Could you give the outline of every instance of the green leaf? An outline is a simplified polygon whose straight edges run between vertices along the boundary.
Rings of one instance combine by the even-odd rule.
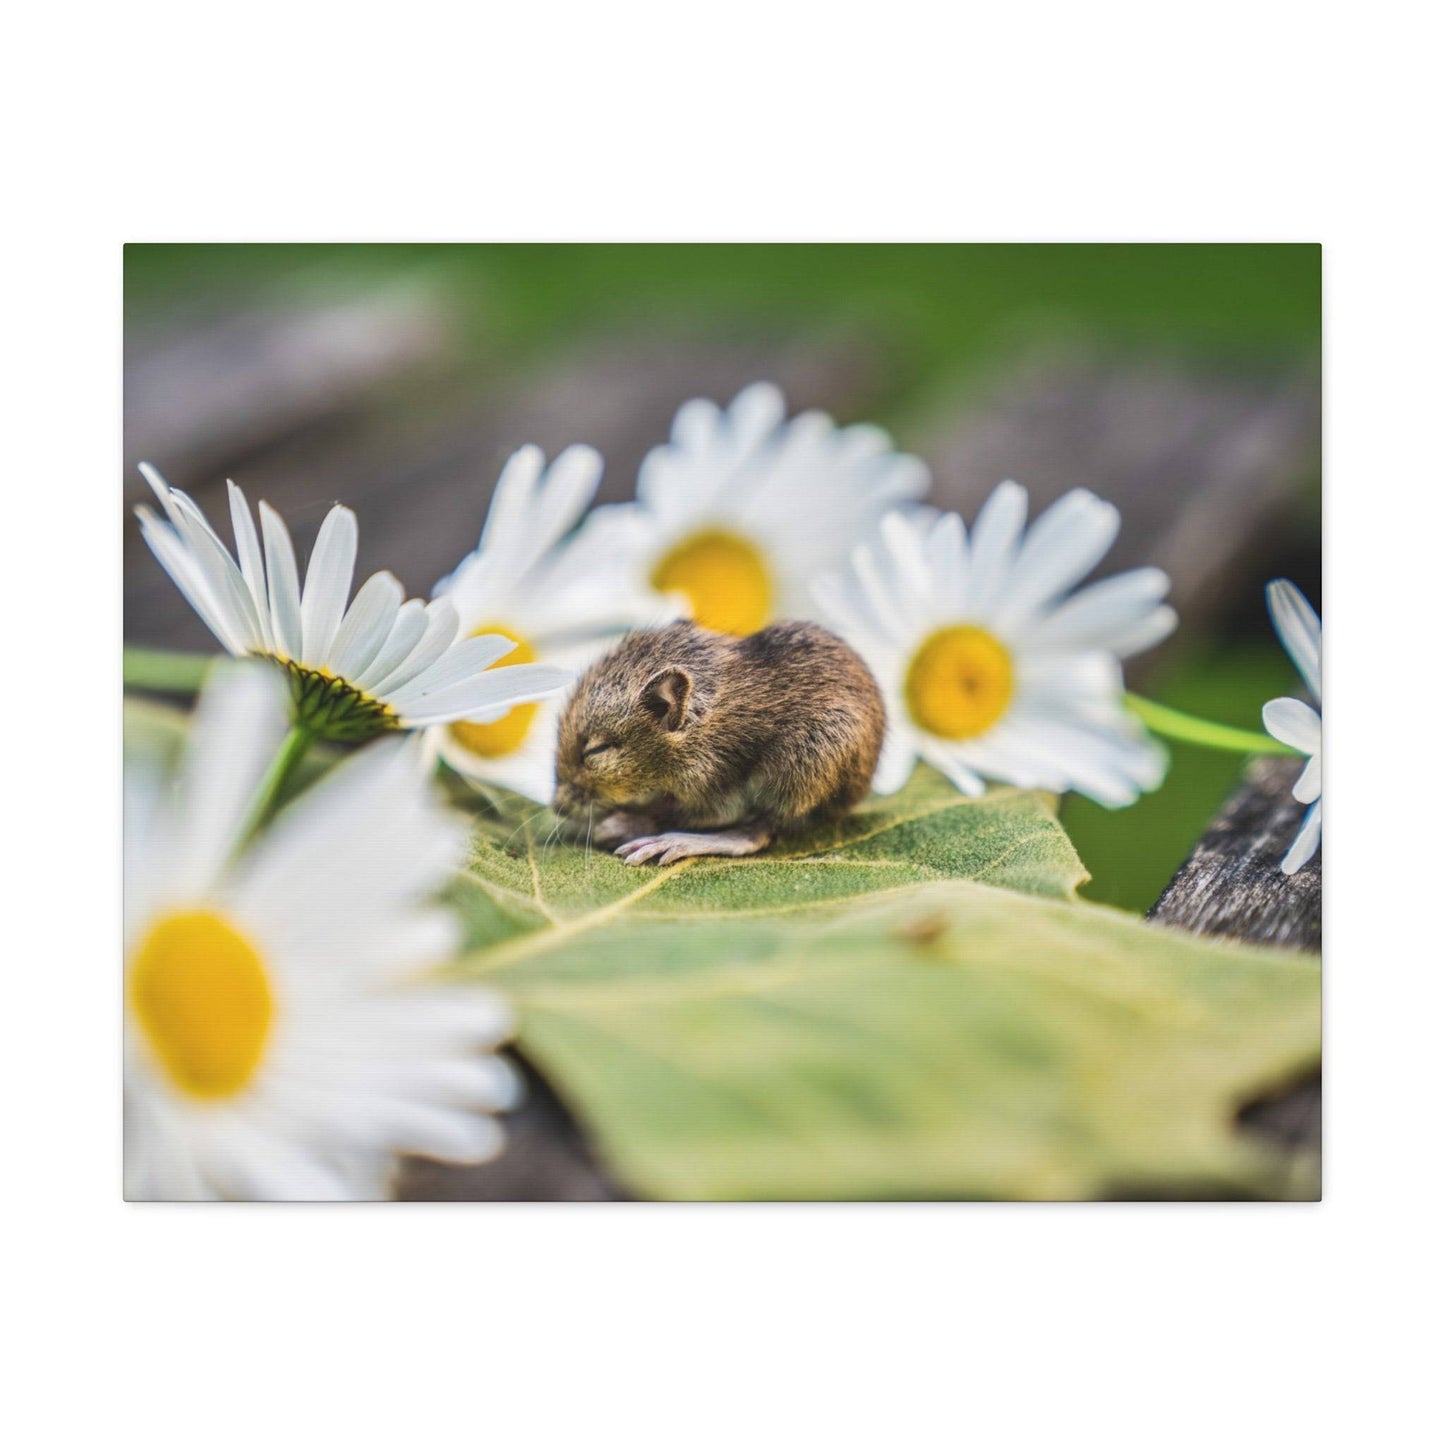
[[[462,967],[507,992],[520,1013],[520,1045],[588,1126],[614,1173],[638,1194],[667,1199],[890,1197],[1076,1198],[1135,1193],[1310,1194],[1316,1179],[1285,1177],[1275,1160],[1232,1127],[1239,1104],[1309,1067],[1319,1056],[1319,968],[1308,958],[1207,943],[1074,898],[1083,871],[1046,798],[1006,791],[972,802],[925,769],[899,797],[876,801],[836,826],[753,860],[694,859],[663,870],[626,868],[609,854],[548,839],[544,811],[503,801],[478,824],[470,873],[456,891],[476,948]]]
[[[976,801],[964,797],[935,772],[920,768],[908,788],[894,797],[874,800],[839,822],[752,859],[697,859],[666,869],[626,867],[609,851],[558,841],[548,811],[501,795],[477,824],[469,890],[459,891],[458,902],[472,923],[474,943],[492,943],[516,933],[546,934],[519,946],[525,956],[629,919],[725,916],[730,920],[872,898],[931,880],[965,878],[1050,897],[1071,898],[1087,874],[1057,821],[1051,796],[1003,790]],[[508,966],[510,953],[477,962],[489,969]]]

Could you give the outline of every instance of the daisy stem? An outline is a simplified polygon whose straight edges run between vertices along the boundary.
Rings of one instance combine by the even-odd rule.
[[[214,659],[214,655],[175,652],[166,650],[132,647],[123,650],[123,686],[147,691],[191,694],[199,690],[207,669]]]
[[[1248,754],[1277,754],[1298,755],[1296,751],[1267,734],[1216,723],[1184,713],[1131,693],[1125,693],[1125,707],[1153,733],[1173,740],[1221,751]]]
[[[247,822],[240,834],[239,852],[269,818],[294,769],[316,739],[316,734],[309,728],[300,724],[294,724],[282,743],[261,781],[252,802]]]

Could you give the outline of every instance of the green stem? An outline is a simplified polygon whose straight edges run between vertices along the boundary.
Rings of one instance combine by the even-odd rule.
[[[191,694],[199,691],[208,667],[215,660],[212,655],[174,652],[166,650],[128,647],[123,650],[123,687],[156,692]]]
[[[263,777],[252,802],[246,825],[241,832],[237,851],[247,843],[269,818],[285,786],[296,766],[316,739],[312,730],[300,725],[294,725],[286,737]]]
[[[1167,707],[1131,693],[1125,693],[1125,707],[1143,722],[1148,729],[1158,735],[1175,740],[1221,751],[1249,754],[1282,754],[1298,756],[1298,752],[1265,733],[1213,723]]]

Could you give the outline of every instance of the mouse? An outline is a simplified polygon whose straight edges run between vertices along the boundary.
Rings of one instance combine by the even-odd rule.
[[[781,621],[744,636],[715,632],[684,621],[630,633],[585,671],[565,703],[559,721],[554,811],[633,867],[655,860],[660,866],[699,856],[741,857],[761,852],[777,839],[836,818],[867,797],[887,724],[882,695],[867,665],[843,639],[811,621]]]

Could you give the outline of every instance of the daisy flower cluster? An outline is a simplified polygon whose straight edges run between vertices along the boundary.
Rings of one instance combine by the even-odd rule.
[[[303,575],[286,522],[228,481],[230,546],[190,497],[144,466],[157,506],[136,509],[153,554],[233,661],[211,670],[178,767],[128,759],[126,827],[126,1191],[137,1198],[364,1198],[385,1196],[398,1154],[482,1160],[502,1145],[494,1115],[516,1099],[517,1078],[495,1052],[508,1028],[505,1006],[486,990],[435,981],[459,944],[457,923],[435,898],[465,856],[465,828],[429,791],[434,766],[545,804],[553,799],[559,708],[572,680],[626,631],[686,617],[711,630],[748,635],[782,619],[815,619],[850,641],[880,683],[889,722],[874,788],[896,793],[921,761],[973,796],[992,782],[1084,795],[1113,808],[1160,784],[1168,761],[1123,689],[1122,662],[1166,638],[1177,624],[1165,574],[1149,566],[1091,581],[1120,530],[1118,509],[1083,489],[1070,492],[1031,520],[1024,487],[1003,481],[972,520],[926,506],[929,470],[871,425],[840,426],[819,411],[790,416],[778,388],[758,383],[725,406],[690,400],[640,469],[634,501],[592,509],[604,463],[592,448],[573,445],[549,462],[535,446],[519,449],[502,468],[476,546],[420,601],[383,570],[353,589],[358,537],[355,514],[338,504],[324,518]],[[1320,845],[1320,714],[1300,700],[1276,699],[1263,710],[1268,733],[1308,759],[1294,792],[1310,809],[1282,868],[1295,873]],[[1320,697],[1320,621],[1298,590],[1281,581],[1268,591],[1274,623],[1317,705]],[[300,760],[320,741],[361,746],[278,811]],[[1214,728],[1215,745],[1248,749],[1271,738]],[[1199,742],[1214,726],[1189,720],[1175,736]]]

